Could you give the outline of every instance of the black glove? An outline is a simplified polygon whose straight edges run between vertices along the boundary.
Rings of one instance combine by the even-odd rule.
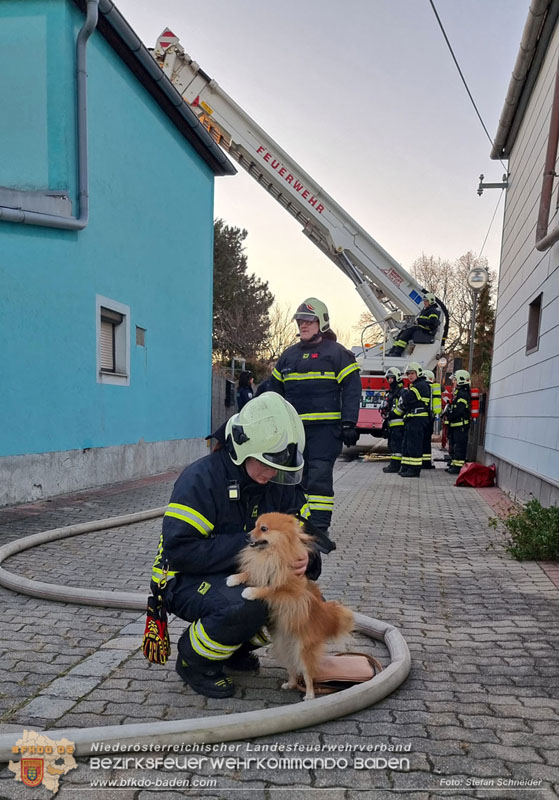
[[[344,445],[350,447],[356,445],[358,440],[359,440],[360,434],[357,430],[354,423],[343,423],[342,428],[342,437]]]

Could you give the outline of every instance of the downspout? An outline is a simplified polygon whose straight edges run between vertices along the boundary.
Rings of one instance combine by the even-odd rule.
[[[76,45],[76,70],[77,134],[78,144],[77,167],[77,197],[79,214],[75,217],[66,217],[4,207],[0,207],[0,220],[10,222],[27,224],[69,230],[82,230],[88,225],[89,209],[88,178],[87,106],[87,98],[86,87],[87,82],[86,61],[86,50],[87,42],[97,25],[99,0],[87,0],[86,19],[78,35]]]
[[[536,232],[536,250],[541,251],[546,251],[559,240],[559,224],[548,234],[549,218],[555,173],[555,166],[559,141],[559,61],[558,63],[555,84],[545,164]]]

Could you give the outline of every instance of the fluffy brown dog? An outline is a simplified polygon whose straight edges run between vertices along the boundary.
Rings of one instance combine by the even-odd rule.
[[[240,552],[240,573],[228,577],[227,585],[250,584],[241,594],[246,600],[262,599],[269,605],[270,610],[274,652],[288,670],[288,681],[282,685],[283,689],[296,688],[298,675],[302,672],[306,687],[305,701],[315,697],[313,681],[326,642],[349,633],[354,627],[354,618],[351,610],[335,602],[323,602],[318,586],[304,576],[295,576],[292,567],[293,563],[302,558],[310,548],[312,537],[304,533],[297,518],[279,512],[260,515],[249,535],[249,545]]]

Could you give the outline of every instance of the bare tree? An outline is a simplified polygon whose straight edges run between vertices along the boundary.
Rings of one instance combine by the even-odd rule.
[[[265,347],[261,349],[260,356],[261,360],[273,365],[286,348],[293,344],[297,341],[297,327],[293,320],[293,308],[288,304],[281,305],[275,301],[269,312],[269,317],[270,321],[267,336]]]

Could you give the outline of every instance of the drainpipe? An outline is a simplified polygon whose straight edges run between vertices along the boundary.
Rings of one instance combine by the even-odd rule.
[[[75,217],[65,217],[4,207],[0,207],[0,220],[9,222],[35,225],[68,230],[82,230],[87,226],[89,214],[88,173],[87,112],[87,104],[86,85],[87,81],[86,62],[86,50],[87,42],[97,25],[99,0],[87,0],[86,19],[78,35],[76,45],[76,83],[78,156],[77,160],[78,208],[79,214]]]
[[[559,238],[559,224],[548,234],[549,218],[555,173],[555,164],[557,157],[557,150],[559,142],[559,63],[558,63],[555,83],[546,157],[543,178],[536,234],[536,250],[541,251],[547,251]]]

